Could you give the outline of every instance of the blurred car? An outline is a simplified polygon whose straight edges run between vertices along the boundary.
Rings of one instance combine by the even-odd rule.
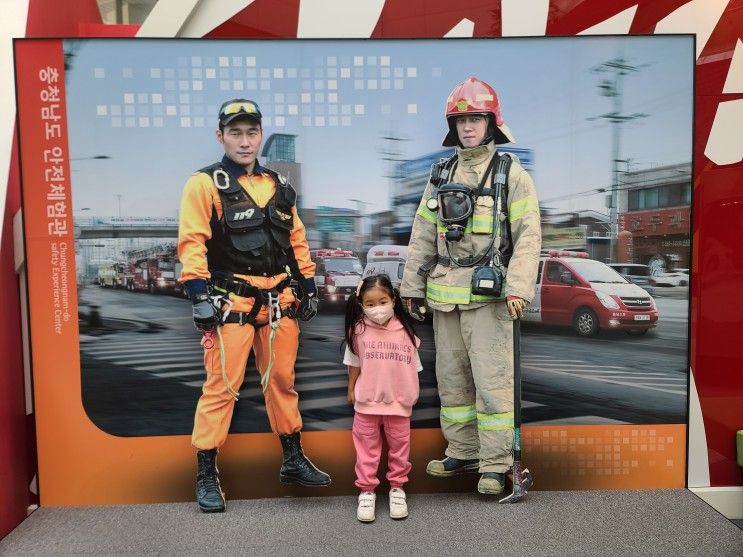
[[[604,263],[589,259],[586,253],[560,250],[547,250],[540,259],[534,299],[525,309],[523,320],[540,324],[572,326],[579,335],[585,337],[595,336],[602,329],[624,330],[629,336],[641,336],[657,325],[659,317],[658,309],[653,298],[647,291],[632,283]]]
[[[668,287],[683,286],[688,286],[689,282],[689,269],[676,269],[675,271],[671,272],[657,274],[652,277],[652,281],[655,286],[664,286]]]
[[[654,290],[653,279],[650,269],[647,265],[627,263],[613,263],[607,265],[616,271],[629,281],[639,286],[652,295]]]

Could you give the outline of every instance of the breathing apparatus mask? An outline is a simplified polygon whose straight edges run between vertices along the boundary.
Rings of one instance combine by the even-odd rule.
[[[447,228],[445,235],[446,241],[451,242],[459,241],[463,238],[468,219],[472,215],[474,206],[473,191],[469,188],[459,183],[448,183],[443,185],[438,189],[437,196],[427,200],[426,205],[429,210],[438,212],[439,219]]]
[[[484,194],[493,196],[494,202],[492,239],[488,247],[479,254],[471,257],[458,259],[448,254],[452,265],[463,267],[474,267],[471,282],[471,293],[477,295],[500,297],[502,293],[505,273],[500,249],[502,219],[506,218],[503,212],[503,195],[511,160],[506,154],[492,159],[476,191],[460,183],[446,183],[439,186],[435,197],[428,198],[425,205],[429,210],[438,212],[438,220],[448,228],[445,234],[448,249],[448,243],[462,240],[468,220],[473,212],[476,197]],[[484,186],[489,174],[492,180],[492,186],[486,190]],[[497,162],[497,170],[491,173]]]

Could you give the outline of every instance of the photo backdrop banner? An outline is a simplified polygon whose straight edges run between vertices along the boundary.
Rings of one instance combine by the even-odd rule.
[[[286,176],[299,194],[298,206],[316,265],[321,314],[302,328],[296,376],[308,455],[335,479],[327,494],[353,493],[352,407],[346,401],[347,371],[342,364],[343,308],[349,293],[365,274],[384,272],[399,284],[411,227],[432,163],[454,152],[443,147],[445,99],[456,84],[473,74],[493,85],[517,142],[502,147],[516,155],[535,181],[540,198],[544,248],[536,294],[523,327],[523,441],[525,458],[541,489],[590,489],[680,487],[684,486],[688,383],[688,323],[694,44],[692,36],[578,37],[482,40],[18,40],[15,45],[31,331],[42,505],[95,504],[191,500],[195,460],[190,442],[193,414],[204,376],[200,337],[192,325],[190,305],[177,280],[181,267],[175,250],[180,192],[191,173],[220,159],[224,151],[215,139],[218,106],[227,98],[253,98],[264,114],[260,162]],[[279,485],[280,445],[268,426],[258,377],[251,357],[220,464],[226,491],[232,499],[306,493]],[[422,341],[421,399],[414,409],[411,491],[472,490],[472,481],[439,482],[425,476],[426,462],[443,454],[431,323],[417,327]],[[583,299],[576,301],[577,286],[559,282],[566,271],[581,288]]]

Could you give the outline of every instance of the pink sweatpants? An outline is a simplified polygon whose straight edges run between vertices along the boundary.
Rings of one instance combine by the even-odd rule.
[[[402,488],[408,479],[408,474],[412,466],[409,461],[410,445],[410,418],[403,416],[375,415],[363,414],[356,412],[353,420],[352,434],[357,458],[355,467],[356,477],[355,485],[363,491],[373,491],[379,483],[377,476],[377,471],[380,460],[382,444],[380,427],[383,426],[389,450],[388,455],[388,471],[386,476],[391,488]]]

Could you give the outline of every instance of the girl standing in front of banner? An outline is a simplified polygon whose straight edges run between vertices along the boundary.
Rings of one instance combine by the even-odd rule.
[[[383,428],[389,450],[387,478],[390,484],[389,505],[391,518],[400,519],[409,516],[404,488],[411,466],[409,459],[410,447],[410,415],[419,395],[418,373],[422,368],[417,350],[420,343],[405,312],[400,298],[387,275],[373,275],[364,279],[347,301],[345,323],[345,340],[346,348],[343,362],[349,369],[348,399],[354,406],[355,412],[352,430],[352,435],[357,457],[355,468],[356,478],[355,484],[361,491],[358,500],[357,519],[363,522],[372,522],[375,518],[375,489],[378,485],[377,471],[381,455],[382,442],[380,428]]]

